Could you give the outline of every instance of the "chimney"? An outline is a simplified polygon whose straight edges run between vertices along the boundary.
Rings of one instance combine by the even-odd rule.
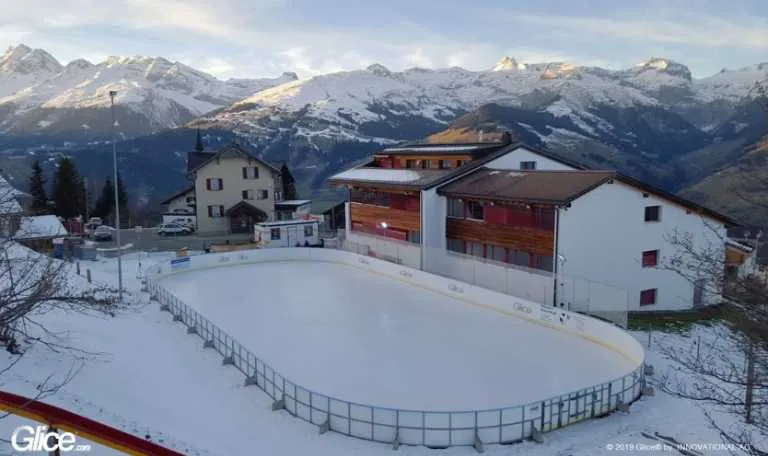
[[[513,143],[512,142],[512,136],[510,132],[509,131],[505,131],[502,135],[500,140],[501,144],[505,144],[504,145]]]

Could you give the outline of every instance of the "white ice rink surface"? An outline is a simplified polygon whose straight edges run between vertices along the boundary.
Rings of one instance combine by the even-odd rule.
[[[340,264],[317,262],[272,262],[185,272],[162,279],[162,285],[221,328],[288,379],[311,390],[349,401],[392,408],[424,410],[475,410],[527,403],[608,381],[633,371],[633,365],[616,353],[584,339],[460,301],[408,283]]]

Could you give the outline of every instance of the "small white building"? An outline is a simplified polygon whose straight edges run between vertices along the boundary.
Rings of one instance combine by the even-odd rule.
[[[290,220],[284,221],[260,223],[254,226],[254,241],[263,248],[286,247],[301,247],[316,246],[320,245],[319,230],[319,220]]]

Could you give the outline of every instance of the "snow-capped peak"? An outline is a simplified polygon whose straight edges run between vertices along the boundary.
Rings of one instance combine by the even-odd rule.
[[[70,71],[75,70],[80,70],[92,67],[94,66],[94,64],[85,59],[79,58],[81,59],[76,59],[71,61],[66,65],[65,69]]]
[[[690,71],[687,66],[666,58],[656,57],[651,57],[651,58],[637,65],[638,69],[641,71],[651,71],[662,72],[674,76],[682,78],[688,81],[692,81],[692,76]]]
[[[493,71],[523,70],[526,69],[526,65],[518,62],[516,59],[508,56],[505,56],[494,66]]]
[[[13,72],[26,74],[40,72],[56,73],[62,70],[62,66],[52,55],[41,49],[32,49],[24,44],[20,44],[8,48],[0,61],[0,70],[7,72]]]
[[[367,67],[367,70],[376,75],[381,76],[389,76],[391,75],[391,71],[383,65],[376,63],[373,64]]]

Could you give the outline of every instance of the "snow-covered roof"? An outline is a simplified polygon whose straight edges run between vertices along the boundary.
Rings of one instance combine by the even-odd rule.
[[[18,240],[44,238],[60,236],[64,236],[68,234],[66,229],[56,215],[43,215],[41,216],[32,216],[22,218],[21,225],[14,238]]]
[[[730,238],[726,238],[725,241],[726,245],[728,245],[748,253],[751,253],[754,249],[754,248],[745,244],[736,241]]]
[[[283,200],[285,201],[280,201],[275,203],[275,205],[294,206],[301,206],[306,204],[311,203],[311,200]]]
[[[418,185],[423,184],[425,180],[430,180],[441,176],[452,170],[416,169],[369,168],[356,168],[342,172],[331,177],[330,180],[343,181],[365,181],[397,184]]]

